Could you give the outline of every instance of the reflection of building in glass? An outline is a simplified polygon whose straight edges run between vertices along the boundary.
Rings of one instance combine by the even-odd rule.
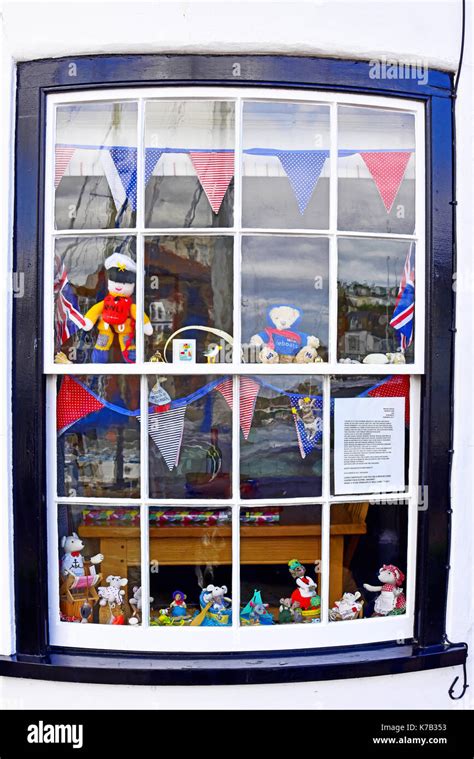
[[[395,351],[398,347],[398,340],[394,329],[389,325],[395,306],[398,290],[398,286],[371,285],[364,283],[353,282],[348,284],[339,282],[339,351],[346,357],[361,360],[369,353],[382,353]]]

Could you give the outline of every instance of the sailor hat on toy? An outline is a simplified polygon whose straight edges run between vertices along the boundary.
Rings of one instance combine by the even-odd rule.
[[[112,269],[112,268],[122,272],[126,271],[136,273],[136,264],[129,256],[119,253],[114,253],[105,260],[105,266],[106,270]]]

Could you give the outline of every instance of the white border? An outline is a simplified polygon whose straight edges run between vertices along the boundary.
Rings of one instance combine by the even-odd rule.
[[[424,314],[424,248],[425,208],[424,105],[416,101],[373,96],[243,88],[233,89],[217,88],[161,87],[97,91],[48,96],[47,109],[44,292],[45,354],[45,372],[47,376],[47,414],[48,560],[52,570],[50,576],[49,630],[51,645],[127,651],[211,652],[314,648],[407,639],[413,635],[417,525],[420,379],[415,375],[423,374],[424,324],[419,318],[415,327],[415,363],[411,365],[341,365],[336,362],[337,334],[337,237],[382,238],[416,241],[417,314]],[[137,236],[137,269],[143,261],[145,236],[168,234],[227,235],[234,237],[234,337],[238,346],[240,335],[240,299],[241,241],[243,234],[261,235],[322,236],[329,238],[329,267],[332,285],[329,300],[332,311],[329,330],[329,363],[298,366],[297,375],[321,375],[323,386],[323,471],[322,494],[319,498],[239,500],[239,469],[240,447],[238,374],[295,374],[294,365],[248,365],[237,363],[235,350],[233,364],[194,365],[191,374],[234,375],[232,479],[232,498],[227,501],[215,500],[148,499],[148,436],[143,422],[140,431],[140,469],[143,488],[139,499],[56,498],[56,443],[55,416],[56,374],[106,374],[141,375],[141,405],[146,409],[148,374],[189,374],[185,366],[143,363],[144,335],[137,335],[137,363],[133,365],[59,365],[53,363],[53,247],[56,236]],[[139,505],[141,514],[141,549],[142,567],[149,566],[149,534],[148,507],[155,504],[231,507],[233,512],[232,556],[233,626],[228,628],[182,628],[148,627],[149,574],[141,578],[144,599],[143,622],[141,627],[67,624],[59,621],[58,533],[57,504],[105,504]],[[404,616],[357,620],[350,623],[329,623],[325,619],[328,606],[330,549],[329,525],[331,504],[385,500],[386,495],[330,496],[330,378],[332,374],[365,376],[394,374],[412,375],[410,397],[411,407],[409,479],[407,493],[394,496],[394,500],[408,503],[407,612]],[[185,98],[196,100],[218,99],[235,102],[236,110],[234,226],[228,228],[210,229],[152,229],[144,227],[144,153],[144,102],[155,98],[168,100]],[[330,211],[329,230],[241,229],[241,163],[238,159],[242,142],[242,109],[244,101],[284,101],[328,103],[331,115]],[[55,112],[58,105],[98,101],[138,101],[138,135],[142,137],[138,154],[137,227],[132,229],[86,230],[54,230],[54,154]],[[296,506],[310,503],[322,505],[321,573],[322,620],[318,624],[265,627],[240,627],[239,511],[240,507],[290,504]],[[415,114],[416,166],[416,229],[413,235],[349,232],[337,229],[337,104],[365,105]],[[143,310],[143,272],[137,280],[137,308],[140,320]]]

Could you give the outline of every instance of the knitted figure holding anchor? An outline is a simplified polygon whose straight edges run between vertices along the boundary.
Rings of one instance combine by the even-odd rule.
[[[135,339],[136,305],[132,299],[135,287],[136,271],[136,264],[129,256],[115,252],[104,261],[108,276],[108,294],[104,299],[93,306],[84,317],[86,322],[85,331],[90,331],[97,322],[98,335],[92,355],[92,363],[107,363],[110,350],[117,334],[124,362],[134,363],[136,350]],[[144,313],[144,332],[147,336],[152,334],[153,328],[148,316]]]

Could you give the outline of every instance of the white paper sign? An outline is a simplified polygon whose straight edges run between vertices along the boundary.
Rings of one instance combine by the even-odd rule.
[[[404,475],[405,465],[405,398],[345,398],[335,400],[335,440],[334,445],[335,495],[403,491],[405,487]]]

